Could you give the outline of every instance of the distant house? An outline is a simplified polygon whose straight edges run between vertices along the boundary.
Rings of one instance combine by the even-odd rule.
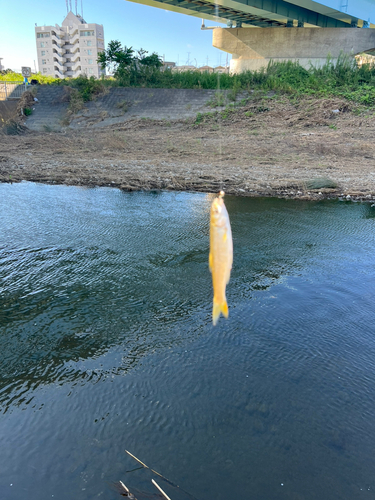
[[[197,68],[200,73],[212,73],[214,72],[214,68],[206,65],[207,66],[204,66]]]
[[[172,69],[179,72],[186,71],[195,71],[198,69],[195,66],[191,65],[183,65],[179,66],[176,66]]]
[[[214,68],[214,72],[217,73],[229,73],[229,66],[218,66]]]
[[[163,64],[163,69],[174,69],[176,67],[176,63],[174,62],[170,62],[164,61]]]

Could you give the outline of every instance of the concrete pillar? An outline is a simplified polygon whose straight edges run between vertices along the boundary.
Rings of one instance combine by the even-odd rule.
[[[217,28],[213,30],[213,46],[226,52],[232,54],[230,69],[233,74],[248,70],[257,70],[268,65],[270,59],[276,62],[289,60],[298,61],[303,66],[307,68],[312,64],[318,67],[325,63],[329,54],[334,62],[342,52],[353,55],[375,49],[375,30],[371,29],[345,28],[296,28],[273,27],[269,28]]]

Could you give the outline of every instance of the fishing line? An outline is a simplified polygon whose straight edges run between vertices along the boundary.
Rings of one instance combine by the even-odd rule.
[[[221,169],[222,167],[222,142],[223,138],[222,129],[222,117],[220,114],[219,123],[219,158]],[[221,103],[221,97],[223,97],[223,102],[225,102],[226,98],[226,94],[225,96],[223,92],[221,92],[220,85],[220,72],[218,72],[217,75],[217,89],[218,99],[220,99],[219,104]],[[217,20],[219,17],[218,4],[216,0],[215,5],[215,14]],[[220,191],[223,190],[223,185],[222,174],[221,176],[220,187]]]

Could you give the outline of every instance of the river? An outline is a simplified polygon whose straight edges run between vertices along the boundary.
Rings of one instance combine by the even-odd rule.
[[[18,184],[0,184],[0,498],[6,500],[43,500],[47,499],[82,500],[122,498],[112,484],[120,479],[142,500],[145,493],[157,494],[150,481],[154,477],[173,500],[196,498],[200,500],[350,500],[374,498],[375,372],[375,208],[363,203],[226,197],[234,240],[234,264],[228,289],[229,319],[221,317],[216,328],[211,323],[212,294],[208,260],[209,210],[213,195],[177,192],[122,192],[116,189],[55,186],[23,182]],[[181,487],[175,488],[134,461],[125,449]]]

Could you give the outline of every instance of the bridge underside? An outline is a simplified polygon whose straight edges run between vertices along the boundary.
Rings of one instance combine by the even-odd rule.
[[[362,16],[362,19],[341,11],[336,10],[316,1],[310,0],[220,0],[215,1],[211,0],[129,0],[139,3],[218,22],[226,22],[229,28],[213,28],[213,46],[224,51],[232,54],[231,72],[241,72],[247,70],[256,70],[267,65],[269,61],[298,60],[304,67],[312,65],[319,66],[325,63],[329,54],[334,62],[342,52],[354,55],[363,52],[371,53],[375,51],[375,29],[354,29],[358,28],[375,28],[369,21],[369,9],[367,4],[361,2],[362,10],[357,5],[356,16]],[[320,0],[329,4],[331,0]],[[341,5],[346,3],[342,0]]]
[[[328,7],[310,0],[293,0],[289,2],[282,0],[219,0],[215,1],[207,0],[129,0],[142,4],[206,19],[225,23],[231,22],[237,27],[244,25],[248,27],[266,27],[299,26],[333,28],[357,27],[367,26],[367,22],[340,11]],[[298,5],[292,1],[303,5]]]

